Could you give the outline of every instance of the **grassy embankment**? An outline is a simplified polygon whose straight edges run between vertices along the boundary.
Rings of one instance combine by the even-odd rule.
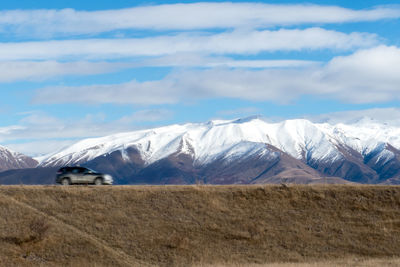
[[[370,266],[386,264],[392,266],[400,266],[400,187],[392,186],[321,185],[317,186],[261,186],[111,186],[104,187],[84,186],[0,186],[0,266],[52,266],[56,265],[71,266],[226,266],[262,266],[273,263],[273,266],[319,266],[323,263],[329,266]]]

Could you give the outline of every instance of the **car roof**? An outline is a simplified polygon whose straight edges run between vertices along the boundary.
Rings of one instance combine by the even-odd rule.
[[[66,166],[59,169],[60,170],[66,170],[81,169],[86,169],[84,170],[88,169],[88,168],[77,166]]]

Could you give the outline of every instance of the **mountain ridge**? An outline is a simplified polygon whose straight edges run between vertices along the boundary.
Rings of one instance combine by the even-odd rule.
[[[191,165],[192,173],[203,173],[197,169],[205,168],[214,162],[237,164],[239,160],[266,155],[272,157],[274,153],[287,154],[291,157],[300,161],[318,172],[317,177],[339,177],[352,182],[371,183],[380,183],[399,176],[400,162],[400,128],[370,120],[358,120],[354,125],[340,123],[333,125],[326,123],[314,123],[305,119],[297,119],[271,123],[263,120],[258,116],[254,116],[245,118],[232,120],[215,120],[204,123],[189,123],[181,125],[176,124],[157,128],[116,134],[98,138],[85,139],[57,153],[50,154],[42,158],[39,167],[48,167],[79,164],[101,166],[92,162],[113,154],[115,159],[115,153],[121,153],[119,161],[129,165],[130,161],[128,150],[136,150],[135,158],[140,158],[142,170],[160,161],[167,165],[172,163],[175,154],[182,154],[186,155],[185,163]]]
[[[315,183],[323,181],[329,183],[341,183],[352,182],[377,184],[381,183],[398,184],[400,180],[400,127],[367,119],[357,120],[355,124],[344,124],[314,123],[305,119],[297,119],[278,122],[268,122],[257,116],[231,120],[216,120],[200,123],[177,124],[151,129],[122,133],[96,138],[84,139],[66,148],[38,159],[38,163],[32,159],[35,164],[18,166],[10,169],[31,168],[38,166],[41,170],[69,165],[81,165],[112,174],[120,184],[186,184],[201,183],[224,184],[273,183],[285,181],[301,183]],[[30,172],[26,170],[20,173],[27,178]],[[18,177],[18,171],[13,171],[11,177]],[[26,178],[31,184],[37,180]],[[41,172],[36,170],[34,176]],[[2,180],[13,180],[9,177]]]

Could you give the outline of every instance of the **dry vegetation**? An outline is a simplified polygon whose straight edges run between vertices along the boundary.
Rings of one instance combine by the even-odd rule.
[[[192,186],[107,186],[103,187],[85,186],[0,186],[0,266],[83,266],[142,266],[146,265],[169,266],[257,266],[320,266],[373,266],[377,265],[400,266],[400,187],[392,186],[321,185],[309,186],[208,186],[196,185]]]

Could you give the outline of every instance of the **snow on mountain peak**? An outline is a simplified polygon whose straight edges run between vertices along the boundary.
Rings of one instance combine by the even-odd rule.
[[[35,167],[39,163],[38,162],[31,158],[25,155],[18,152],[13,151],[5,147],[0,145],[0,170],[16,169],[23,168],[31,168]]]
[[[254,116],[241,119],[231,120],[215,120],[204,123],[190,123],[182,125],[173,125],[152,129],[116,134],[104,137],[85,139],[61,151],[42,158],[41,166],[49,166],[75,164],[88,161],[105,154],[109,154],[115,151],[121,151],[123,156],[127,157],[125,152],[127,148],[133,147],[137,149],[146,164],[150,164],[175,153],[183,153],[191,156],[196,164],[206,164],[218,158],[223,158],[227,160],[231,158],[257,153],[262,154],[268,151],[266,145],[271,145],[296,158],[304,160],[336,161],[342,157],[342,153],[339,147],[349,147],[364,154],[374,150],[378,146],[383,143],[389,143],[396,148],[400,148],[400,128],[377,123],[369,123],[365,120],[359,121],[354,125],[344,124],[313,123],[305,119],[288,120],[275,123],[270,123],[263,120],[258,116]]]

